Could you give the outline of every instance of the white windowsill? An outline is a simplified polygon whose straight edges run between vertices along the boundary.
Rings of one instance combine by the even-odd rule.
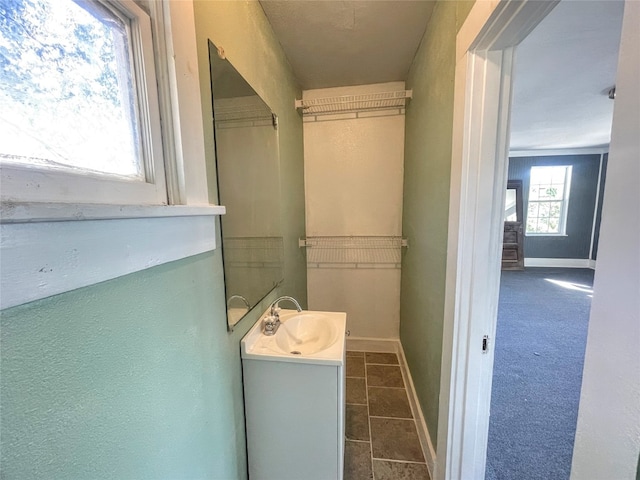
[[[126,219],[141,218],[155,218],[221,215],[225,214],[225,207],[214,205],[191,206],[183,205],[114,205],[90,204],[40,203],[25,203],[3,202],[0,211],[0,224],[10,223],[57,222],[61,221]]]
[[[12,307],[101,282],[166,263],[216,249],[216,216],[226,213],[224,206],[170,206],[31,204],[5,202],[1,206],[0,238],[0,268],[2,272],[0,288],[0,309]]]

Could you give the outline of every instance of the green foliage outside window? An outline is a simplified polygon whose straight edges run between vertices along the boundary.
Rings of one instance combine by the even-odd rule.
[[[143,174],[139,149],[136,92],[133,75],[129,21],[97,2],[62,0],[0,0],[0,162],[50,168],[77,169],[141,178]]]

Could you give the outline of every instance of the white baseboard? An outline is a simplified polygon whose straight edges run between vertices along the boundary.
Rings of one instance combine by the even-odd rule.
[[[412,412],[416,421],[417,428],[420,441],[425,458],[426,464],[429,471],[429,478],[434,478],[434,474],[436,459],[436,452],[432,443],[424,417],[422,410],[420,406],[414,384],[408,368],[406,358],[400,341],[396,341],[398,349],[397,353],[400,359],[401,369],[407,387]]]
[[[431,478],[433,478],[436,455],[428,430],[423,413],[418,401],[417,395],[413,381],[407,366],[406,358],[401,343],[398,339],[383,339],[356,337],[349,337],[347,340],[347,350],[352,351],[363,351],[385,353],[396,353],[399,359],[401,370],[408,394],[411,409],[413,416],[416,421],[416,425],[421,446],[425,457],[425,461]]]
[[[596,261],[588,259],[574,259],[552,258],[525,258],[524,263],[525,267],[539,267],[562,268],[588,268],[595,269]]]
[[[385,339],[362,337],[347,337],[346,342],[346,348],[350,351],[367,352],[390,353],[397,353],[398,351],[397,345],[400,341],[396,339]]]

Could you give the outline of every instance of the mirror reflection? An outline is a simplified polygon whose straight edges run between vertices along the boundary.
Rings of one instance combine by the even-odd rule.
[[[514,221],[512,222],[518,221],[516,208],[517,204],[516,198],[516,190],[513,188],[508,188],[506,192],[505,213],[504,217],[504,221]]]
[[[222,251],[223,256],[228,325],[230,329],[270,292],[283,278],[283,239],[281,231],[279,160],[277,125],[277,118],[266,104],[224,56],[224,52],[209,41],[209,51],[212,86],[217,175],[219,203],[226,207],[226,215],[221,217]]]

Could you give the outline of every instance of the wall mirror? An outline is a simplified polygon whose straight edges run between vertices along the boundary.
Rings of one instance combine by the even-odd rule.
[[[213,105],[218,197],[219,204],[226,206],[226,215],[221,217],[221,229],[228,325],[229,331],[273,289],[283,280],[283,239],[281,230],[279,152],[278,141],[277,118],[268,106],[224,56],[224,51],[209,41],[209,52]]]
[[[502,270],[524,270],[524,264],[523,208],[522,180],[509,180],[507,186],[505,201],[504,226],[502,260]]]

